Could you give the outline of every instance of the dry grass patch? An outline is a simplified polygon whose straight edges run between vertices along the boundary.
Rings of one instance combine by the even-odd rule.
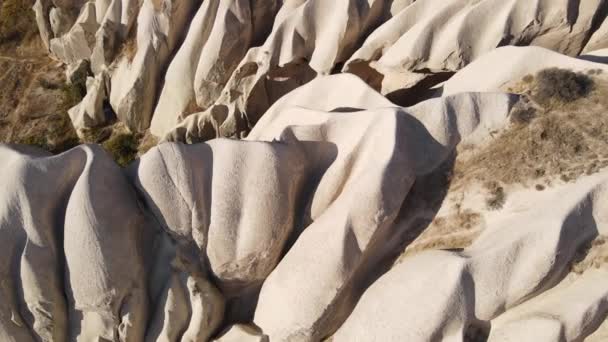
[[[138,50],[137,39],[137,22],[135,22],[130,28],[124,41],[120,49],[119,56],[125,56],[130,63],[132,63]]]
[[[37,37],[37,27],[34,13],[32,9],[34,1],[30,0],[5,0],[0,2],[0,50],[10,49],[14,49],[19,45],[24,43]]]
[[[475,180],[485,184],[493,197],[488,199],[488,207],[496,207],[504,203],[504,190],[500,184],[526,184],[553,177],[559,177],[566,181],[573,180],[583,174],[591,174],[608,165],[608,90],[608,85],[606,81],[570,72],[564,76],[564,91],[547,84],[553,82],[564,73],[550,69],[548,77],[542,72],[536,75],[533,80],[527,79],[531,100],[531,105],[516,106],[510,115],[513,124],[498,135],[488,144],[462,158],[457,158],[452,185],[458,187]]]
[[[468,247],[481,232],[481,224],[482,218],[480,214],[471,210],[468,209],[445,216],[436,217],[419,237],[407,247],[397,262],[407,256],[418,253],[425,250],[448,249],[459,249]]]

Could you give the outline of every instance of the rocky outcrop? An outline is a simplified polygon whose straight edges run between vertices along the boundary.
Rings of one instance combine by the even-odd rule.
[[[579,2],[572,0],[547,1],[451,0],[417,0],[263,1],[255,0],[159,2],[124,0],[106,0],[69,5],[80,12],[79,18],[67,33],[58,28],[54,34],[48,21],[52,7],[41,2],[36,6],[40,30],[48,38],[54,55],[68,64],[82,58],[90,59],[95,75],[108,67],[111,85],[110,105],[119,118],[133,131],[150,130],[157,137],[188,142],[204,141],[217,137],[245,137],[267,109],[285,94],[319,76],[340,72],[354,73],[395,103],[410,106],[428,97],[431,88],[492,50],[505,45],[534,45],[572,56],[604,47],[608,4],[603,0]]]
[[[359,50],[355,52],[346,64],[344,70],[357,74],[386,94],[391,94],[398,99],[406,95],[393,92],[414,87],[432,76],[455,72],[489,51],[504,45],[532,45],[545,47],[567,55],[576,55],[580,53],[588,39],[605,19],[607,10],[605,1],[595,0],[582,3],[567,0],[551,1],[513,1],[491,0],[477,1],[459,0],[445,1],[425,0],[414,2],[373,32]]]
[[[74,26],[66,33],[56,38],[50,40],[50,49],[52,54],[59,59],[67,64],[75,63],[83,59],[89,59],[95,42],[94,35],[98,27],[96,20],[96,15],[94,3],[88,2],[83,6]]]
[[[108,99],[109,87],[109,81],[107,73],[103,72],[93,77],[87,77],[86,84],[87,93],[81,102],[74,107],[68,110],[69,115],[73,125],[78,130],[102,126],[110,122],[113,116],[106,111],[106,104]]]
[[[486,216],[485,228],[470,246],[460,251],[421,251],[404,257],[392,267],[393,260],[442,205],[448,181],[444,178],[459,144],[473,150],[491,141],[493,133],[508,125],[509,116],[519,97],[500,93],[469,93],[433,99],[409,108],[396,107],[353,75],[335,75],[317,79],[278,101],[244,141],[221,139],[194,145],[166,143],[154,148],[123,171],[97,146],[82,146],[53,157],[36,150],[5,146],[0,149],[3,166],[11,181],[0,182],[4,190],[0,205],[0,230],[5,240],[2,297],[6,298],[0,334],[10,340],[79,340],[171,341],[186,340],[318,341],[330,337],[335,341],[431,340],[438,335],[457,340],[474,336],[516,338],[526,327],[546,325],[533,317],[556,317],[534,336],[565,336],[568,342],[591,335],[606,317],[606,291],[595,279],[606,272],[582,269],[582,277],[573,272],[564,280],[583,247],[605,233],[605,173],[585,177],[574,183],[545,190],[524,189],[512,196],[508,209]],[[577,310],[561,311],[555,302],[583,291],[588,294]],[[53,186],[40,187],[41,180],[54,179]],[[319,91],[316,102],[309,101]]]
[[[189,23],[191,11],[200,2],[196,0],[172,1],[165,1],[160,4],[156,1],[146,0],[142,5],[137,18],[137,34],[129,44],[134,44],[115,62],[111,76],[111,84],[110,103],[118,118],[126,124],[133,131],[143,131],[149,127],[162,70],[166,67],[170,55],[177,46],[184,33],[183,32]]]
[[[38,19],[54,55],[70,65],[68,77],[75,84],[86,78],[87,96],[68,113],[78,130],[106,125],[112,112],[133,131],[150,131],[167,139],[122,169],[98,145],[81,145],[56,156],[25,146],[0,145],[0,280],[0,340],[12,341],[466,341],[600,341],[606,336],[608,311],[608,190],[603,119],[578,109],[551,117],[551,110],[538,111],[520,123],[521,109],[539,105],[516,89],[525,78],[551,66],[592,74],[596,83],[589,98],[563,107],[584,103],[602,116],[608,106],[598,92],[604,90],[605,51],[579,52],[601,46],[608,1],[420,0],[415,1],[303,0],[204,0],[104,0],[37,2]],[[576,172],[551,173],[519,155],[536,151],[506,149],[510,135],[545,153],[543,139],[555,143],[551,160],[591,156],[592,162],[574,159]],[[510,183],[508,198],[498,178],[500,172],[482,175],[484,165],[499,162],[531,171],[526,181]],[[589,125],[575,130],[570,115]],[[547,121],[547,129],[525,130]]]
[[[165,75],[164,86],[159,98],[152,120],[151,127],[152,133],[161,136],[190,114],[202,111],[212,105],[219,97],[230,76],[253,44],[262,40],[270,30],[273,18],[278,8],[278,1],[241,0],[227,1],[212,0],[203,2],[191,22],[187,37],[172,61]]]
[[[450,79],[437,87],[436,95],[450,95],[465,92],[512,92],[522,81],[525,76],[533,76],[542,69],[557,68],[567,69],[578,72],[587,72],[591,71],[608,72],[608,65],[600,63],[591,62],[592,58],[582,59],[567,56],[539,47],[503,47],[486,54],[458,72]],[[499,69],[495,68],[498,62],[503,66]]]
[[[606,173],[576,183],[540,195],[528,192],[532,203],[538,203],[539,207],[531,206],[511,217],[505,216],[493,224],[469,247],[460,252],[428,251],[403,260],[368,289],[347,321],[334,336],[334,341],[397,341],[402,340],[427,341],[438,335],[449,340],[459,340],[482,333],[486,335],[492,326],[490,341],[542,340],[547,341],[573,341],[587,337],[608,315],[608,293],[603,281],[596,280],[606,276],[606,271],[591,272],[570,286],[565,285],[549,290],[546,295],[534,296],[554,286],[563,278],[579,249],[599,235],[606,234]],[[562,308],[566,308],[567,298],[575,299],[577,309],[566,310],[561,313],[555,301],[559,301]],[[424,294],[429,286],[436,287],[436,293],[431,299]],[[589,291],[584,299],[576,296],[577,291]],[[406,280],[413,277],[418,281],[413,282]]]

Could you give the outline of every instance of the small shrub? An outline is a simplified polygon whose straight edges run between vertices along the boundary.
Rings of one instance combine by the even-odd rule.
[[[137,21],[129,30],[127,36],[120,49],[120,54],[126,56],[127,60],[131,63],[136,55],[138,49],[137,40]]]
[[[490,195],[486,200],[486,205],[488,209],[493,210],[498,210],[502,208],[506,202],[506,194],[503,187],[499,183],[494,181],[490,181],[485,184],[485,186],[488,190]]]
[[[58,84],[41,77],[41,78],[38,79],[38,82],[40,86],[46,89],[53,90],[59,89],[62,86]]]
[[[111,154],[116,162],[120,165],[124,167],[126,166],[136,158],[138,150],[138,140],[136,136],[132,133],[117,133],[109,138],[108,140],[103,143],[103,147]]]
[[[512,109],[510,114],[510,118],[511,122],[518,124],[528,124],[536,117],[537,113],[536,109],[532,107],[528,106],[518,106]]]
[[[543,104],[549,104],[553,101],[564,103],[572,102],[579,99],[587,96],[594,88],[594,82],[592,78],[585,74],[557,68],[550,68],[540,71],[536,76],[536,89],[535,96],[538,101]]]

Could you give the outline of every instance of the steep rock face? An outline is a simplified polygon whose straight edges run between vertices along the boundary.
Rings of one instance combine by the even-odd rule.
[[[277,264],[286,241],[293,229],[298,195],[302,190],[304,170],[306,162],[297,148],[255,142],[247,143],[223,139],[194,146],[164,144],[150,151],[141,161],[138,167],[137,184],[158,221],[183,245],[195,244],[204,264],[208,263],[211,271],[226,293],[260,284]],[[173,165],[181,165],[177,170]]]
[[[93,128],[102,125],[111,120],[106,112],[104,107],[109,91],[109,81],[107,73],[103,72],[94,77],[87,77],[86,83],[87,93],[81,102],[77,105],[69,110],[68,113],[73,125],[77,129]]]
[[[439,86],[436,94],[445,96],[465,92],[484,92],[509,91],[509,88],[520,83],[525,76],[534,75],[541,70],[549,68],[556,68],[567,69],[578,72],[587,72],[591,70],[600,70],[600,72],[608,72],[608,64],[595,63],[588,60],[570,57],[539,47],[501,47],[483,56],[458,72],[451,78]],[[501,64],[501,68],[497,69],[496,64]]]
[[[608,294],[603,281],[598,284],[584,278],[571,287],[552,289],[544,296],[519,304],[556,285],[562,278],[580,248],[600,234],[606,234],[606,172],[577,183],[539,195],[531,193],[530,203],[539,203],[539,207],[530,206],[516,215],[495,222],[469,247],[460,252],[430,251],[405,259],[368,289],[347,321],[334,336],[334,341],[366,341],[431,340],[438,334],[448,340],[460,340],[480,329],[487,332],[490,319],[492,324],[492,341],[514,341],[525,335],[527,340],[560,341],[574,341],[588,335],[605,319],[608,309],[605,304]],[[551,305],[552,298],[559,297],[562,305],[570,301],[565,297],[584,289],[590,291],[584,299],[577,300],[576,309],[572,308],[562,314],[555,304]],[[533,314],[534,310],[545,310],[560,323],[554,328],[529,329],[535,324],[534,314],[542,320],[542,313]],[[428,301],[423,294],[429,286],[438,286],[436,295]],[[606,275],[604,271],[588,277],[597,279]],[[414,276],[419,282],[409,282],[405,279]],[[566,331],[566,337],[561,339],[562,328]],[[436,321],[439,325],[423,324]]]
[[[173,127],[186,116],[207,108],[216,101],[231,75],[252,44],[261,40],[267,33],[272,25],[272,20],[278,8],[278,1],[258,1],[244,0],[224,1],[215,0],[203,2],[191,22],[187,37],[172,61],[165,75],[164,87],[161,93],[153,116],[151,128],[152,133],[161,136]]]
[[[343,69],[357,74],[381,89],[383,94],[389,94],[400,89],[413,87],[426,78],[438,73],[455,72],[484,54],[502,45],[539,45],[569,55],[578,55],[594,31],[606,17],[607,3],[602,0],[575,2],[567,0],[551,1],[509,1],[495,0],[473,1],[464,0],[442,1],[426,0],[413,3],[373,32],[358,51],[354,53]]]
[[[329,337],[336,341],[427,341],[439,336],[454,341],[484,337],[515,340],[533,326],[537,337],[558,341],[576,341],[591,335],[606,317],[605,270],[587,270],[564,278],[586,244],[606,235],[606,172],[584,177],[574,183],[554,186],[541,192],[527,187],[509,196],[509,206],[485,217],[485,228],[471,245],[463,249],[424,251],[393,261],[436,213],[449,184],[445,172],[451,169],[457,145],[474,150],[494,140],[495,132],[506,127],[513,108],[520,102],[519,96],[497,93],[467,93],[432,99],[408,108],[396,107],[353,75],[322,76],[279,100],[244,141],[221,139],[194,145],[164,142],[122,171],[98,146],[80,146],[56,157],[14,146],[0,146],[0,160],[6,177],[0,201],[0,234],[8,247],[2,249],[0,296],[8,303],[0,309],[0,335],[8,341],[58,340],[191,341],[225,340],[318,341]],[[564,311],[557,303],[586,294],[574,309]],[[57,180],[44,187],[40,181]]]
[[[8,303],[16,301],[16,307],[6,306],[4,317],[13,317],[12,322],[3,322],[2,331],[16,340],[26,341],[34,338],[11,332],[17,326],[31,326],[32,336],[45,341],[76,339],[75,333],[80,332],[78,340],[114,339],[120,336],[124,341],[140,341],[144,332],[147,312],[144,270],[138,240],[142,227],[142,216],[135,202],[134,195],[119,167],[97,147],[85,147],[74,149],[59,157],[26,156],[6,147],[2,147],[5,174],[15,174],[15,182],[3,183],[5,197],[3,201],[2,232],[6,235],[7,247],[14,248],[6,251],[3,280],[14,279],[15,283],[3,287],[5,298],[13,298]],[[40,182],[46,179],[53,179],[52,186],[41,186]],[[113,187],[96,180],[102,178]]]
[[[204,112],[188,117],[172,131],[170,138],[190,141],[213,138],[208,127],[215,126],[220,136],[240,136],[249,131],[267,109],[284,94],[309,81],[318,75],[328,75],[337,63],[344,62],[372,27],[378,24],[384,17],[389,2],[383,1],[362,2],[357,0],[342,0],[329,2],[314,0],[301,2],[287,2],[277,14],[272,31],[262,46],[250,49],[231,76],[216,103]]]
[[[145,0],[142,5],[137,19],[136,52],[128,52],[116,61],[113,67],[111,82],[110,102],[118,118],[126,124],[132,131],[143,131],[149,127],[150,122],[161,76],[169,57],[183,36],[183,32],[189,23],[192,10],[199,2],[198,0],[172,1],[161,1]]]
[[[244,137],[270,106],[285,94],[317,77],[341,71],[355,74],[397,104],[409,106],[426,97],[420,95],[495,48],[506,45],[535,45],[571,56],[604,47],[608,4],[605,0],[576,1],[472,0],[413,0],[267,1],[258,0],[162,2],[125,0],[105,0],[93,2],[75,2],[63,7],[40,1],[35,6],[41,34],[50,45],[54,55],[66,63],[73,63],[82,58],[90,59],[93,72],[97,74],[108,67],[112,87],[109,95],[111,107],[133,132],[150,129],[154,135],[171,140],[194,142],[220,137]],[[65,13],[81,13],[75,23],[64,33],[68,15],[53,33],[50,11]]]
[[[608,273],[604,270],[593,270],[575,282],[566,281],[545,293],[498,317],[492,321],[493,328],[488,341],[557,341],[561,340],[574,341],[586,338],[602,323],[608,311],[608,296],[607,289]]]
[[[95,5],[90,2],[83,6],[74,26],[67,32],[61,36],[56,33],[59,37],[50,40],[50,49],[53,55],[67,64],[75,63],[80,60],[90,58],[95,41],[94,34],[98,27],[96,19]]]

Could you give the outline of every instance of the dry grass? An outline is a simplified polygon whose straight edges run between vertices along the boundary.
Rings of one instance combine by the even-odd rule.
[[[498,210],[502,208],[506,202],[506,194],[504,189],[498,182],[494,181],[489,181],[484,184],[484,186],[488,191],[489,195],[486,199],[486,203],[487,209],[492,210]]]
[[[581,175],[593,173],[608,165],[608,98],[608,83],[596,77],[593,89],[586,95],[570,102],[564,102],[562,94],[555,98],[546,98],[546,92],[542,93],[542,100],[538,100],[536,76],[533,81],[527,77],[520,85],[528,84],[528,91],[535,103],[544,102],[530,113],[512,113],[518,117],[512,120],[515,124],[507,128],[479,150],[457,159],[454,172],[453,186],[460,186],[474,180],[487,184],[527,184],[554,177],[558,177],[567,181],[575,179]],[[500,203],[500,193],[495,193],[491,205]]]
[[[35,16],[32,8],[34,1],[30,0],[5,0],[0,2],[0,50],[15,49],[18,45],[30,40],[37,38],[37,28],[35,20]]]
[[[467,209],[463,211],[440,217],[436,217],[420,236],[406,248],[404,253],[399,258],[398,262],[407,256],[418,253],[425,250],[440,249],[458,249],[468,247],[479,234],[481,231],[480,227],[482,218],[480,214]]]
[[[135,57],[138,50],[137,39],[137,23],[134,23],[127,34],[127,36],[120,49],[119,55],[125,56],[130,63],[132,63]]]

